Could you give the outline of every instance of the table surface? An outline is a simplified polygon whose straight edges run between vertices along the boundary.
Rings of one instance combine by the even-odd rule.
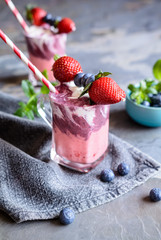
[[[148,77],[153,78],[152,67],[156,60],[160,59],[161,45],[161,1],[157,0],[142,0],[138,1],[118,0],[114,1],[106,0],[88,0],[84,1],[66,0],[62,1],[54,0],[49,0],[47,6],[43,0],[39,0],[39,5],[49,11],[56,15],[71,17],[76,23],[77,31],[68,36],[67,49],[67,55],[74,57],[81,63],[84,72],[97,73],[100,69],[112,72],[112,76],[125,91],[129,83],[136,83],[141,80]],[[77,215],[74,223],[66,227],[60,226],[57,220],[28,222],[19,224],[14,223],[5,213],[0,212],[0,240],[27,239],[78,239],[108,240],[123,239],[151,239],[156,240],[161,239],[161,208],[160,203],[152,204],[148,201],[147,195],[152,187],[161,187],[160,174],[156,177],[149,180],[141,186],[136,188],[124,196],[109,203]],[[125,110],[125,102],[111,106],[110,117],[110,131],[152,157],[161,163],[161,128],[150,128],[139,125],[132,120],[127,114]],[[28,75],[28,70],[4,43],[0,41],[0,85],[1,91],[8,93],[14,96],[24,97],[20,84],[22,79],[26,79]],[[26,47],[21,28],[12,14],[4,2],[0,2],[1,6],[0,11],[0,17],[2,29],[8,34],[21,50],[26,51]],[[15,0],[15,4],[22,13],[28,0],[23,1]]]

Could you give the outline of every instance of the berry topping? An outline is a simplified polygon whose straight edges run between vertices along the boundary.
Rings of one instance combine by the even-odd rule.
[[[47,14],[43,19],[44,22],[49,24],[52,25],[54,20],[54,19],[51,13],[47,13]]]
[[[153,188],[153,190],[152,188],[149,194],[151,200],[155,202],[160,201],[161,199],[161,189],[157,188]]]
[[[59,34],[60,33],[69,33],[76,30],[76,27],[74,21],[69,18],[63,18],[58,24],[57,26]]]
[[[81,87],[83,86],[84,87],[90,83],[91,83],[95,80],[95,76],[94,75],[89,73],[85,74],[86,73],[78,73],[74,78],[74,82],[76,86]]]
[[[26,9],[27,12],[26,13],[27,20],[28,20],[33,24],[39,26],[43,24],[44,22],[43,18],[44,20],[44,18],[47,14],[47,13],[44,9],[37,7],[35,7],[27,6]]]
[[[55,78],[61,82],[68,82],[74,79],[75,75],[80,72],[83,72],[81,66],[78,61],[71,57],[67,56],[63,56],[63,57],[58,58],[54,63],[52,68],[53,72]]]
[[[71,224],[74,220],[75,216],[74,212],[71,208],[67,207],[62,210],[61,211],[59,215],[59,219],[62,224],[66,225]]]
[[[112,104],[117,103],[124,99],[125,99],[125,93],[113,79],[108,77],[102,77],[94,81],[89,89],[89,95],[92,101],[96,103],[97,104]]]
[[[117,170],[118,173],[122,176],[127,175],[128,174],[130,170],[129,165],[123,162],[119,164]]]
[[[76,74],[74,78],[74,82],[77,87],[82,87],[82,85],[81,80],[84,75],[84,73],[80,73]]]
[[[111,182],[114,178],[115,177],[114,173],[111,169],[105,170],[107,169],[103,170],[102,171],[100,177],[100,179],[104,182]]]

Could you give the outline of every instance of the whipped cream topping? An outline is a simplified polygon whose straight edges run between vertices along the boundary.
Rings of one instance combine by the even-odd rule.
[[[74,81],[69,81],[71,82],[67,82],[66,84],[72,93],[70,98],[71,98],[75,99],[79,97],[82,92],[84,88],[85,87],[77,87],[74,83]],[[83,96],[88,97],[89,97],[89,94],[87,93]]]

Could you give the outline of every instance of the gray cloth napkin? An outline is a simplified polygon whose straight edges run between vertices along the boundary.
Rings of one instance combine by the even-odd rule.
[[[4,93],[0,93],[0,209],[6,212],[14,221],[19,222],[30,220],[47,219],[51,219],[58,216],[61,209],[67,206],[72,207],[76,213],[81,212],[108,202],[126,193],[144,182],[159,170],[160,164],[155,161],[150,157],[140,151],[112,134],[109,134],[109,151],[103,161],[94,169],[88,173],[84,174],[73,171],[61,166],[50,160],[51,130],[43,121],[39,120],[31,121],[27,119],[17,117],[12,114],[18,107],[18,100]],[[101,171],[106,168],[110,168],[116,171],[118,164],[123,161],[130,165],[130,173],[123,177],[116,174],[115,179],[110,183],[105,183],[100,180],[99,176]]]

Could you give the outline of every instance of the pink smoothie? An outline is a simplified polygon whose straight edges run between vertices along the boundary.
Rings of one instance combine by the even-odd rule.
[[[84,165],[92,164],[100,159],[103,155],[107,149],[108,145],[109,119],[109,115],[110,105],[90,105],[88,97],[76,98],[72,99],[72,92],[66,85],[62,85],[58,87],[59,94],[50,93],[50,98],[52,107],[53,119],[53,143],[52,147],[56,152],[60,156],[66,160],[72,163],[76,163]]]
[[[55,54],[57,54],[61,56],[65,55],[66,49],[66,43],[67,35],[65,34],[58,34],[53,32],[49,27],[46,26],[42,27],[32,26],[30,27],[30,31],[27,35],[25,32],[25,35],[27,46],[30,61],[38,68],[41,72],[46,69],[48,71],[49,79],[50,81],[54,81],[55,79],[51,70],[54,62],[53,58]],[[36,76],[32,76],[32,73],[30,73],[30,77],[33,83],[34,79],[38,80],[37,79]]]

